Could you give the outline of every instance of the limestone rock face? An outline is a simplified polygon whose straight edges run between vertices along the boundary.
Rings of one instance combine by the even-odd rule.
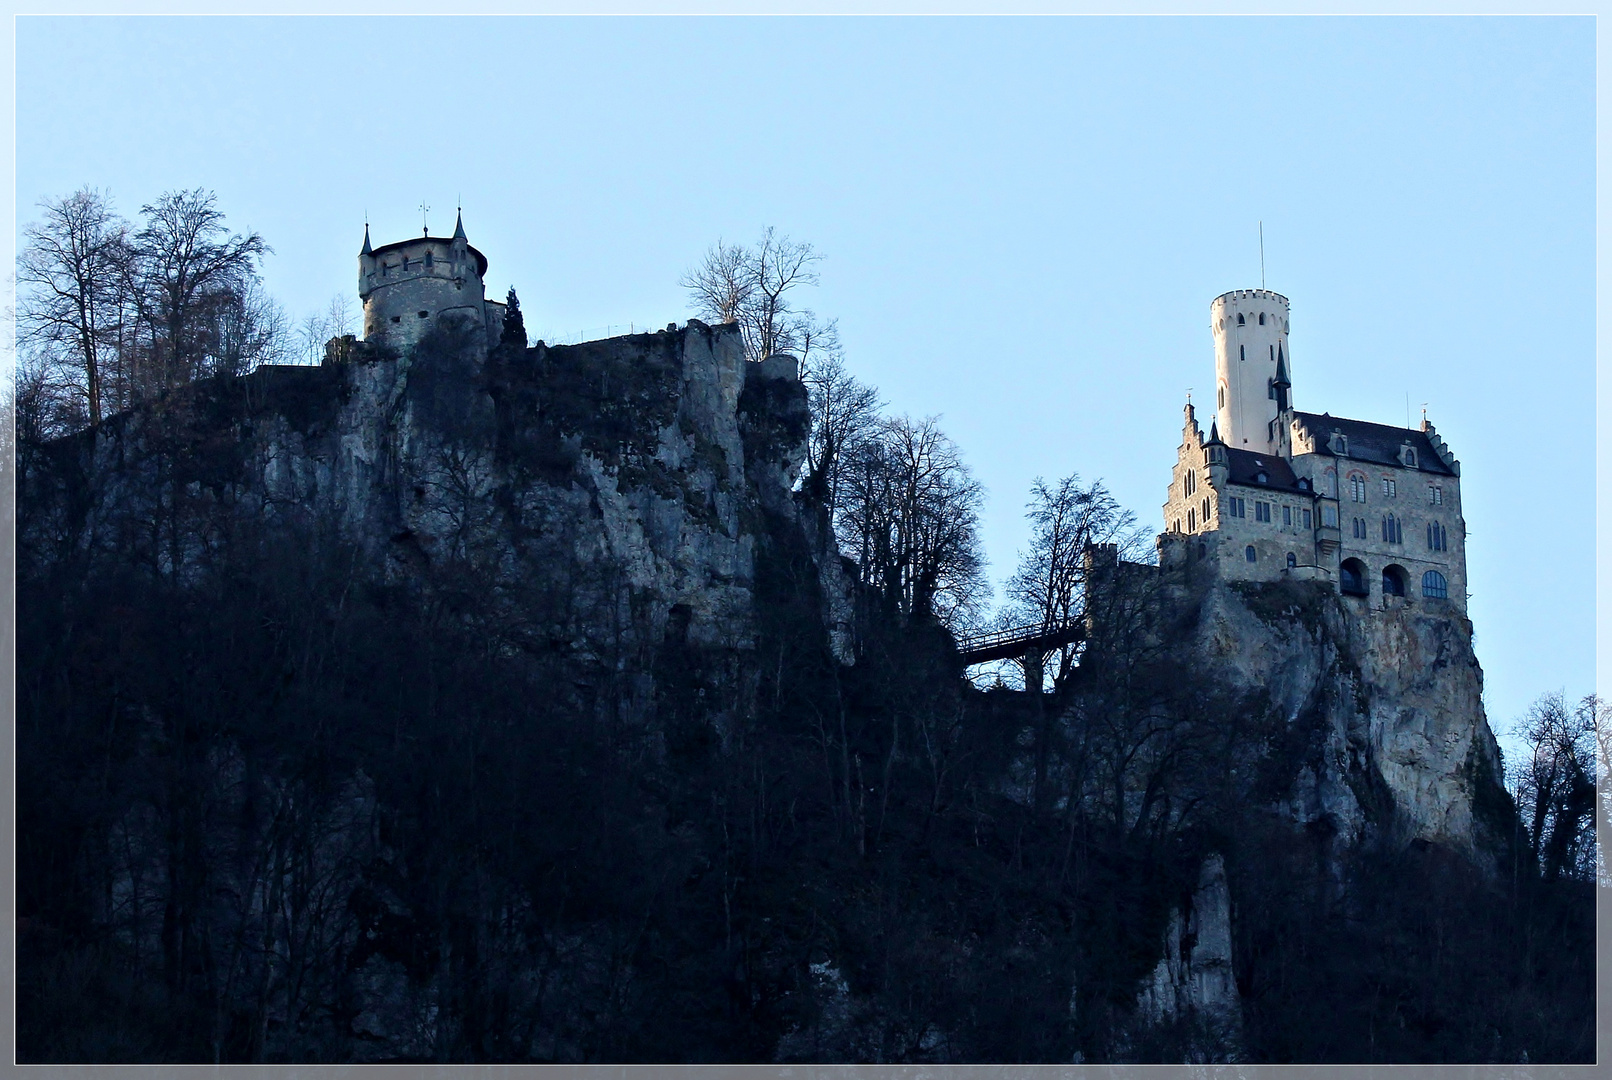
[[[1159,1024],[1189,1016],[1198,1021],[1202,1034],[1197,1048],[1202,1059],[1235,1060],[1241,1023],[1240,1004],[1233,968],[1231,902],[1223,858],[1213,853],[1202,864],[1197,887],[1185,908],[1173,908],[1163,940],[1163,955],[1138,995],[1138,1014],[1148,1024]]]
[[[78,545],[132,545],[180,571],[206,557],[209,540],[248,520],[319,533],[314,541],[351,545],[367,575],[405,586],[451,568],[473,568],[486,615],[542,621],[533,633],[582,653],[597,652],[600,638],[624,631],[654,647],[669,633],[690,648],[745,649],[754,644],[757,547],[785,535],[805,536],[791,489],[803,458],[809,420],[805,392],[792,357],[747,364],[737,328],[689,322],[688,327],[567,346],[485,354],[480,342],[445,327],[404,355],[344,339],[322,367],[264,367],[242,378],[207,380],[47,448],[52,459],[24,475],[58,512],[34,516],[39,531],[68,530]],[[838,559],[820,570],[826,590],[837,587]],[[161,541],[149,523],[166,517],[176,524]],[[539,619],[531,613],[537,591],[548,605]]]
[[[1398,845],[1418,839],[1452,847],[1483,863],[1486,847],[1480,804],[1500,774],[1498,749],[1481,707],[1482,674],[1471,646],[1472,626],[1457,610],[1430,602],[1388,598],[1385,606],[1369,607],[1366,600],[1339,596],[1323,584],[1260,585],[1215,583],[1204,592],[1194,635],[1204,670],[1244,691],[1264,691],[1290,724],[1308,726],[1315,736],[1296,765],[1284,808],[1298,825],[1324,821],[1334,829],[1334,851],[1339,854],[1371,838]]]

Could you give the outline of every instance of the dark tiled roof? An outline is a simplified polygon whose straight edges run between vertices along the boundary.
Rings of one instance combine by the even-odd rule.
[[[1240,449],[1226,448],[1230,483],[1298,493],[1298,479],[1287,461],[1279,456],[1273,456]],[[1266,475],[1268,481],[1261,483],[1257,477],[1262,473]]]
[[[1426,433],[1419,430],[1295,411],[1295,419],[1313,434],[1316,452],[1333,456],[1327,444],[1334,429],[1347,438],[1347,459],[1402,468],[1398,449],[1408,441],[1415,451],[1419,470],[1440,475],[1455,475],[1439,457]]]

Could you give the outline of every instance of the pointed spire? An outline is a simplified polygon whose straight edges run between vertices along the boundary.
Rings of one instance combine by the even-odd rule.
[[[1280,346],[1278,346],[1277,363],[1277,371],[1274,385],[1281,387],[1290,387],[1291,384],[1286,373],[1285,362],[1285,358]]]
[[[456,224],[454,232],[452,236],[452,240],[466,240],[467,238],[462,223],[462,209],[459,209],[456,214]]]
[[[1212,420],[1209,438],[1205,445],[1211,445],[1222,444],[1218,432],[1217,421]]]
[[[364,256],[372,254],[372,250],[369,231],[369,226],[366,220],[365,225],[363,243],[360,254]]]

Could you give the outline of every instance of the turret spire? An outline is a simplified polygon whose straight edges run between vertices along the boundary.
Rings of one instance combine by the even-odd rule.
[[[462,223],[462,209],[456,213],[456,224],[454,232],[452,236],[452,240],[466,240],[467,238]]]
[[[369,256],[372,252],[368,221],[365,222],[363,245],[360,252],[361,256]]]

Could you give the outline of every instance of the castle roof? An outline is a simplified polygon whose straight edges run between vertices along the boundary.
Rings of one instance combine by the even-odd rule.
[[[1400,448],[1407,443],[1416,451],[1417,468],[1421,471],[1443,475],[1457,475],[1443,459],[1426,432],[1413,429],[1295,411],[1295,420],[1310,432],[1316,453],[1337,457],[1328,445],[1332,432],[1337,431],[1347,439],[1346,459],[1404,468],[1400,458]]]
[[[395,242],[375,248],[370,254],[374,257],[382,257],[387,253],[418,245],[433,243],[442,245],[444,249],[450,249],[455,241],[451,238],[423,236]],[[485,276],[489,261],[477,248],[467,245],[467,249],[476,259],[480,276]]]
[[[1226,451],[1229,483],[1288,492],[1309,494],[1309,490],[1298,487],[1298,478],[1287,461],[1280,456],[1227,447]],[[1260,475],[1267,477],[1263,482],[1259,480]]]

